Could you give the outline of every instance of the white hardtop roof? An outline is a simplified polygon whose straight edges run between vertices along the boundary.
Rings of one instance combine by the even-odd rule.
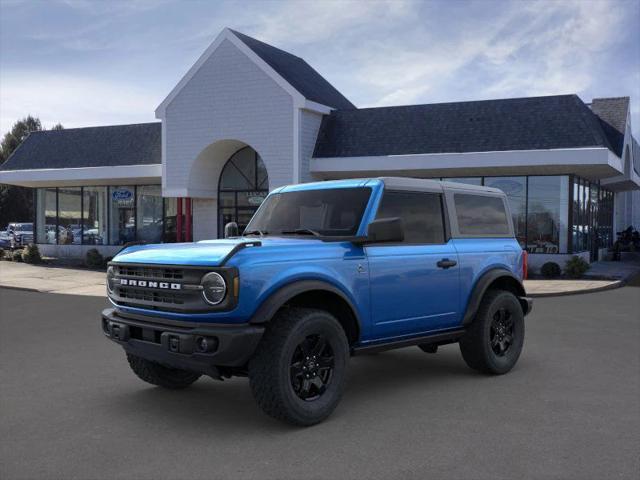
[[[394,188],[418,190],[430,190],[443,188],[445,190],[463,190],[471,192],[484,193],[494,193],[504,195],[503,191],[497,188],[474,185],[448,181],[444,181],[429,179],[423,179],[403,177],[378,177],[385,185],[385,187]]]

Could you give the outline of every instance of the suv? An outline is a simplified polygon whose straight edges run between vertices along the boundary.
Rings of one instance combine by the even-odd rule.
[[[281,187],[270,193],[253,217],[242,236],[186,244],[130,246],[110,261],[107,274],[107,291],[113,307],[102,311],[102,328],[106,336],[124,347],[131,370],[145,382],[173,389],[187,387],[204,374],[217,379],[247,375],[256,401],[268,415],[300,426],[321,422],[333,411],[342,395],[349,356],[415,345],[425,352],[435,353],[440,345],[457,343],[468,366],[488,374],[504,374],[513,368],[523,348],[525,315],[531,310],[531,300],[525,296],[526,255],[516,241],[505,194],[497,189],[437,181],[402,178],[376,178],[303,184]]]
[[[6,233],[9,243],[9,247],[12,249],[21,248],[29,244],[33,243],[34,239],[33,230],[33,223],[9,223],[6,229]]]

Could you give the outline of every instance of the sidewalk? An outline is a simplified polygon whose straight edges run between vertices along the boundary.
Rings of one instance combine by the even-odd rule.
[[[0,287],[28,290],[50,293],[97,296],[106,297],[105,272],[82,269],[40,266],[7,261],[0,261]]]
[[[51,293],[95,296],[106,297],[105,272],[74,268],[40,266],[4,261],[0,261],[0,287],[13,288]],[[534,297],[564,295],[582,293],[586,293],[620,287],[628,279],[636,274],[640,274],[640,263],[602,262],[596,262],[588,273],[595,278],[591,278],[576,280],[554,280],[542,279],[528,280],[524,282],[527,294]]]
[[[555,280],[542,279],[538,280],[525,280],[524,284],[527,295],[533,297],[556,296],[585,293],[589,293],[616,288],[624,285],[623,280]]]

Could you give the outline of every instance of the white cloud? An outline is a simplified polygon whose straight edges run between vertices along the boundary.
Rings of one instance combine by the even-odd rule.
[[[153,111],[163,98],[159,95],[136,88],[134,82],[119,84],[94,79],[68,75],[51,75],[44,72],[19,72],[3,76],[0,86],[0,132],[8,131],[16,120],[30,114],[40,118],[45,128],[49,128],[60,121],[66,128],[111,124],[122,124],[154,121]]]

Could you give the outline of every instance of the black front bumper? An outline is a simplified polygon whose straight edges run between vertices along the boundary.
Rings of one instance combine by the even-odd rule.
[[[175,368],[193,371],[218,377],[218,367],[241,367],[245,365],[254,352],[264,332],[264,327],[250,324],[232,325],[206,324],[172,321],[162,318],[119,313],[113,307],[102,311],[102,329],[106,336],[123,347],[128,353]],[[206,349],[203,349],[202,339],[206,339]]]

